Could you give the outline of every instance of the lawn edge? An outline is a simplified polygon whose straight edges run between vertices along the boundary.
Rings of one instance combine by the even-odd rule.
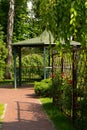
[[[4,104],[4,108],[3,115],[1,117],[2,121],[4,119],[6,111],[7,105],[8,104]],[[2,129],[2,123],[0,123],[0,130]]]
[[[53,122],[48,115],[46,111],[43,106],[43,104],[39,98],[39,101],[45,114],[46,115],[48,120],[52,125],[53,130],[57,130]]]

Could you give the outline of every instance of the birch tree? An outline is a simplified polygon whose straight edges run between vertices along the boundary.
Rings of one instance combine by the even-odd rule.
[[[8,19],[7,32],[7,43],[8,55],[6,61],[6,67],[5,78],[9,78],[8,79],[12,78],[12,73],[11,75],[10,69],[12,62],[12,49],[11,45],[12,41],[13,30],[14,20],[14,0],[10,0],[9,3],[10,5],[9,6]]]

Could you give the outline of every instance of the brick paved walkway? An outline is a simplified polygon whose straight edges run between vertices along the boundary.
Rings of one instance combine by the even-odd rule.
[[[51,122],[48,119],[46,115],[43,111],[42,107],[38,98],[36,97],[35,96],[33,87],[28,87],[30,88],[21,88],[14,90],[16,89],[0,88],[0,103],[6,103],[7,105],[4,121],[3,125],[2,126],[2,130],[53,130],[53,126]]]

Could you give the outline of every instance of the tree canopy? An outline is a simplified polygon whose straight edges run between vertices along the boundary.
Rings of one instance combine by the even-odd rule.
[[[68,45],[69,44],[71,39],[80,42],[83,46],[87,46],[87,0],[15,0],[14,12],[14,20],[13,27],[12,42],[20,41],[29,38],[35,37],[41,33],[45,28],[49,30],[53,33],[56,42],[57,40],[60,45],[60,43],[63,39],[67,44],[65,45]],[[10,4],[9,4],[11,0],[0,0],[0,29],[0,35],[3,31],[3,39],[1,34],[0,39],[4,42],[0,42],[0,44],[2,43],[3,46],[7,41],[7,35],[8,15]],[[30,11],[27,4],[30,2],[32,3],[32,7]]]
[[[37,20],[40,20],[41,26],[42,28],[46,28],[50,29],[53,33],[55,37],[55,39],[59,40],[61,38],[65,40],[67,43],[67,40],[72,38],[74,40],[81,42],[83,46],[84,45],[87,44],[87,12],[87,1],[85,0],[65,0],[67,1],[61,0],[34,0],[33,2],[34,8],[33,6],[35,13],[35,17],[39,19]]]

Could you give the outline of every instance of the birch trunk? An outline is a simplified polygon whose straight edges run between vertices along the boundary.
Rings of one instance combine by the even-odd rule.
[[[12,41],[13,30],[14,20],[14,0],[11,0],[9,1],[10,3],[8,15],[8,19],[7,32],[7,43],[8,55],[6,61],[6,65],[5,78],[10,79],[12,78],[12,75],[10,69],[12,62],[12,45],[11,47]]]

